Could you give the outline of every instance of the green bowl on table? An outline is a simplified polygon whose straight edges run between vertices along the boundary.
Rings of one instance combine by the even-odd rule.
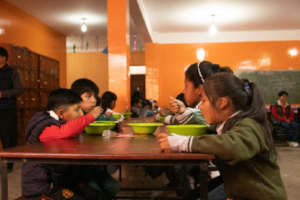
[[[116,124],[114,123],[91,123],[90,125],[85,128],[85,132],[88,134],[90,134],[101,135],[104,130],[110,130],[114,128]]]
[[[153,134],[157,128],[158,127],[164,125],[161,123],[128,123],[128,124],[133,130],[135,134]]]
[[[111,124],[115,126],[113,128],[120,122],[116,121],[96,121],[93,123],[98,123],[107,124]]]
[[[130,118],[132,114],[131,112],[124,112],[123,115],[125,120]]]
[[[189,125],[168,125],[167,128],[170,133],[174,133],[179,135],[188,136],[198,136],[202,135],[206,133],[207,127],[206,125],[197,125],[191,124]]]
[[[117,113],[113,113],[112,115],[116,120],[121,119],[122,115]]]

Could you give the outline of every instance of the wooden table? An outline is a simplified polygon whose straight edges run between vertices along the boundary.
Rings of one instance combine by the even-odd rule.
[[[101,136],[91,136],[84,134],[76,139],[54,141],[46,144],[29,144],[6,149],[0,152],[0,158],[2,175],[1,179],[2,187],[2,200],[8,200],[8,194],[7,163],[19,161],[24,163],[29,162],[46,163],[53,164],[96,165],[139,165],[143,166],[154,165],[174,165],[178,164],[191,165],[199,165],[201,169],[201,178],[200,182],[201,186],[201,199],[207,199],[208,165],[208,161],[214,159],[213,155],[194,153],[162,153],[158,144],[154,136],[123,137],[119,138],[109,137],[111,138],[105,138]],[[122,132],[127,134],[132,132],[130,128],[124,127]],[[162,127],[157,129],[156,134],[166,130]]]

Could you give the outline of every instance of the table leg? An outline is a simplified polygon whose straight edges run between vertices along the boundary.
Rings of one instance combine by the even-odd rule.
[[[203,200],[208,200],[208,183],[209,179],[208,170],[208,162],[204,162],[200,164],[200,181],[199,179],[200,187],[200,199]]]
[[[2,196],[1,194],[2,198],[0,199],[4,200],[7,200],[8,198],[8,187],[7,170],[7,162],[3,160],[0,161],[1,169],[1,188]]]

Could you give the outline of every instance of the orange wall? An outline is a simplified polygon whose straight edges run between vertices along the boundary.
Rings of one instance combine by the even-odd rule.
[[[77,79],[82,78],[87,78],[93,80],[98,86],[100,90],[100,94],[108,90],[108,58],[106,54],[94,52],[90,52],[86,53],[67,53],[67,87],[70,87],[73,82]]]
[[[126,110],[130,103],[130,78],[128,74],[129,70],[130,59],[129,44],[129,5],[127,0],[108,0],[107,3],[107,29],[108,51],[108,62],[109,70],[108,74],[109,80],[109,90],[117,92],[118,100],[116,106],[115,111],[122,112]]]
[[[10,4],[3,0],[0,0],[0,28],[5,30],[4,34],[0,35],[0,43],[11,43],[18,46],[23,46],[35,52],[55,59],[60,62],[60,83],[61,87],[66,87],[66,39],[64,35],[59,33],[32,16],[26,13],[22,10]]]
[[[145,52],[143,51],[141,52],[137,51],[135,52],[131,52],[130,55],[130,66],[141,66],[145,65]]]
[[[291,48],[296,48],[300,51],[300,41],[281,41],[279,42],[246,42],[224,43],[187,44],[158,44],[152,43],[146,44],[145,58],[147,70],[146,74],[146,94],[147,98],[152,98],[157,99],[160,105],[164,106],[168,104],[170,96],[175,96],[183,90],[184,86],[184,73],[186,66],[195,62],[199,62],[196,56],[196,49],[203,48],[206,52],[205,60],[225,66],[229,66],[234,70],[242,70],[250,67],[259,70],[300,69],[300,61],[299,57],[290,57],[287,51]]]

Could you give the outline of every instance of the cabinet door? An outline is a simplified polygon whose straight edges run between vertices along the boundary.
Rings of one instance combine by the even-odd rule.
[[[49,93],[45,91],[40,91],[40,105],[42,108],[46,108],[47,104],[48,95]]]
[[[20,65],[24,67],[25,69],[30,70],[31,70],[31,64],[32,66],[31,59],[31,54],[29,50],[25,48],[22,48],[22,56]]]

